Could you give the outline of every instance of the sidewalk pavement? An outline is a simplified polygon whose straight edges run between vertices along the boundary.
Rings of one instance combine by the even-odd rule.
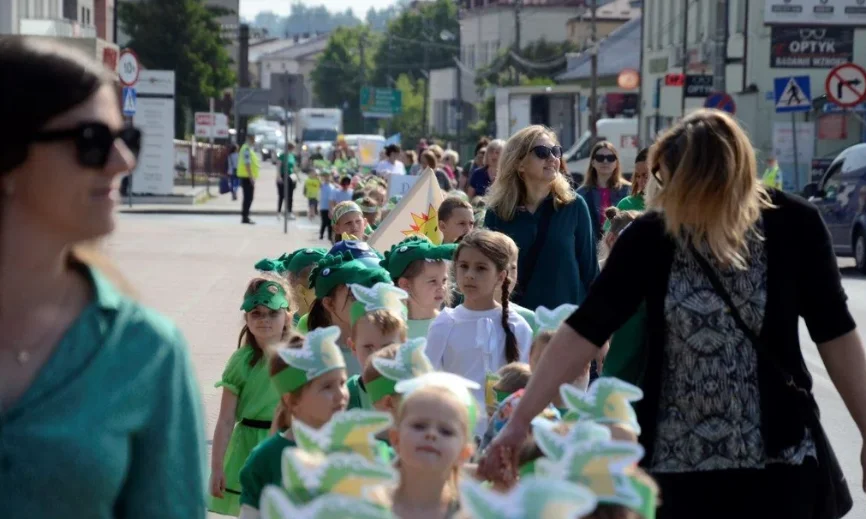
[[[150,204],[119,205],[118,212],[132,214],[184,214],[219,215],[241,215],[242,192],[238,187],[237,200],[233,200],[230,193],[220,195],[217,182],[210,187],[212,198],[203,203],[191,205]],[[255,189],[251,211],[251,216],[275,216],[277,207],[276,175],[277,171],[276,166],[268,162],[263,161],[261,165],[260,176],[255,185]],[[299,173],[299,181],[293,196],[293,213],[297,216],[307,216],[308,204],[303,192],[303,184],[307,177],[305,173]]]

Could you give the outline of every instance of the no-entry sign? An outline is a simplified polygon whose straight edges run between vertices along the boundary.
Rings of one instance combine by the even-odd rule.
[[[866,70],[862,67],[853,63],[846,63],[836,67],[829,72],[825,82],[825,88],[828,100],[841,107],[852,107],[866,101]]]

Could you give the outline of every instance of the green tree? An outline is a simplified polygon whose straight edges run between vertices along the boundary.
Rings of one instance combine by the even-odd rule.
[[[402,112],[391,119],[382,120],[379,125],[390,133],[401,133],[402,143],[414,143],[426,135],[423,126],[424,88],[424,79],[412,80],[408,74],[401,74],[395,82],[394,87],[400,91],[402,96]]]
[[[355,27],[341,27],[332,32],[324,51],[319,57],[311,74],[314,93],[320,104],[325,107],[342,108],[345,133],[363,133],[359,107],[360,89],[372,72],[373,64],[372,51],[377,43],[377,38],[365,25]],[[364,67],[361,66],[361,54],[364,54]]]
[[[225,47],[227,43],[221,36],[221,30],[217,18],[230,12],[224,9],[205,7],[202,0],[151,0],[144,2],[123,2],[118,5],[121,29],[130,36],[128,47],[134,50],[145,68],[159,70],[174,70],[176,83],[175,126],[175,137],[183,138],[190,124],[189,113],[207,109],[209,97],[220,98],[223,90],[234,84],[235,80],[231,59]]]

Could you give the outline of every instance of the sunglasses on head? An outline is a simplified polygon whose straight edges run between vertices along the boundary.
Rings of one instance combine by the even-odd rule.
[[[552,156],[556,158],[561,158],[562,154],[562,146],[556,146],[548,147],[546,146],[541,145],[533,147],[531,150],[539,159],[545,160]]]
[[[38,133],[32,138],[32,142],[53,142],[71,140],[75,143],[78,161],[81,166],[93,168],[103,168],[107,163],[116,140],[121,140],[137,159],[141,148],[141,131],[137,128],[128,126],[118,131],[111,130],[105,123],[83,123],[73,128],[64,130],[51,130]]]
[[[615,155],[611,154],[597,154],[594,156],[594,160],[601,163],[606,162],[608,162],[613,163],[617,161],[617,159]]]

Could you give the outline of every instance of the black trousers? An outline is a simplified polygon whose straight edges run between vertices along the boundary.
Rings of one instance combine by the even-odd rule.
[[[328,240],[332,240],[332,229],[331,222],[329,216],[329,212],[326,208],[320,211],[320,217],[321,221],[320,225],[319,238],[323,239],[325,231],[327,230],[327,234]]]
[[[276,184],[278,195],[278,200],[277,213],[281,213],[282,209],[282,205],[284,200],[284,192],[285,186],[281,182]],[[292,213],[293,209],[293,194],[296,187],[294,183],[290,183],[289,188],[287,204],[289,213]]]
[[[243,199],[242,202],[242,221],[249,221],[250,210],[254,195],[254,184],[250,178],[240,178]]]

